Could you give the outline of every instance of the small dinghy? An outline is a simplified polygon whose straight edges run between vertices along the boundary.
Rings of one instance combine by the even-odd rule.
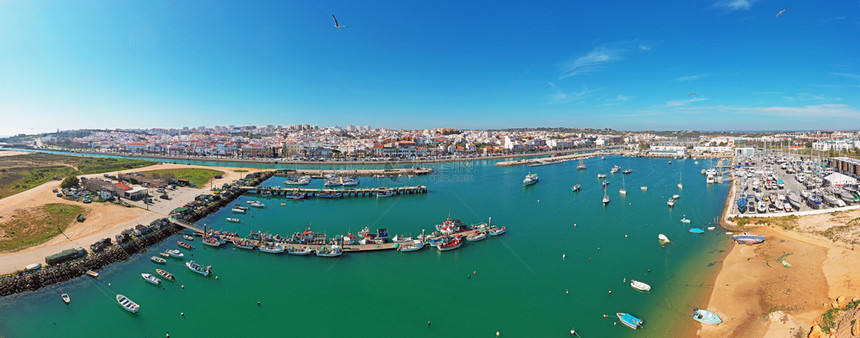
[[[174,276],[170,273],[165,270],[160,269],[156,269],[156,272],[161,276],[169,280],[174,280]]]
[[[139,305],[134,302],[125,296],[117,293],[116,298],[117,302],[126,310],[132,313],[137,313],[139,310]]]
[[[690,228],[689,231],[691,233],[697,234],[701,234],[704,233],[704,230],[700,228]]]
[[[722,321],[720,317],[714,313],[710,311],[702,309],[695,308],[693,315],[693,319],[701,323],[706,324],[713,325],[720,324]]]
[[[687,224],[691,223],[691,220],[686,218],[687,217],[682,218],[680,221],[683,223],[687,223]]]
[[[651,286],[649,284],[639,281],[635,280],[631,280],[630,285],[634,288],[641,291],[646,291],[646,292],[651,290]]]
[[[150,283],[155,285],[159,285],[161,282],[161,280],[160,280],[154,276],[148,273],[142,273],[141,275],[143,279]]]
[[[70,298],[68,294],[67,293],[63,293],[61,296],[62,299],[64,303],[69,304],[70,304]]]
[[[643,326],[643,321],[640,319],[628,313],[616,313],[617,316],[622,323],[627,326],[635,330]]]
[[[167,261],[163,258],[155,256],[152,256],[151,259],[154,262],[160,264],[165,264],[166,262]]]

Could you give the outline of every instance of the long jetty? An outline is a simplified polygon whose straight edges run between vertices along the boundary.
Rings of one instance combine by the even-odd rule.
[[[319,189],[297,188],[271,187],[250,187],[246,186],[240,188],[249,194],[255,194],[277,196],[283,196],[289,194],[296,194],[303,193],[310,197],[315,197],[321,193],[341,193],[343,197],[369,197],[376,196],[377,193],[390,191],[394,195],[403,195],[426,194],[429,189],[425,186],[393,187],[369,188],[347,189]]]
[[[306,175],[315,178],[321,178],[328,175],[343,176],[358,176],[362,177],[379,176],[423,175],[429,175],[435,171],[429,168],[422,168],[414,167],[412,168],[401,168],[379,169],[332,169],[328,170],[318,169],[297,169],[279,170],[275,171],[275,176],[299,176]]]
[[[514,161],[497,162],[495,166],[506,166],[551,164],[555,162],[569,161],[579,159],[617,154],[622,153],[619,151],[601,151],[599,152],[583,153],[566,155],[551,157],[535,158],[525,159]]]

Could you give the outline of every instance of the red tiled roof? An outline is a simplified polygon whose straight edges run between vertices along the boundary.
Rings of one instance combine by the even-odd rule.
[[[127,191],[132,189],[126,185],[122,183],[118,183],[113,185],[124,191]]]

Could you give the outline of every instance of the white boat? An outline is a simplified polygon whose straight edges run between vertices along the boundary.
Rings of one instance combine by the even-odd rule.
[[[165,251],[169,256],[177,258],[181,258],[184,257],[184,254],[180,251],[177,249],[170,249]]]
[[[642,186],[639,188],[643,191],[647,191],[648,187],[647,189],[647,186]]]
[[[192,260],[185,263],[186,266],[191,270],[204,276],[208,276],[210,274],[211,270],[212,267],[210,266],[205,267],[197,263]]]
[[[539,181],[538,174],[534,173],[530,173],[525,176],[525,177],[523,181],[523,186],[526,186],[534,184],[538,182]]]
[[[70,298],[68,294],[67,293],[63,293],[61,296],[62,299],[64,303],[69,304],[70,304]]]
[[[671,199],[671,198],[667,201],[667,205],[670,207],[674,207],[675,203],[674,199]]]
[[[258,201],[254,203],[251,203],[250,205],[251,207],[260,208],[264,208],[265,206],[266,205]]]
[[[492,236],[496,236],[504,234],[506,231],[506,226],[499,227],[493,226],[491,226],[489,231],[489,235]]]
[[[311,254],[313,250],[311,248],[307,247],[303,247],[296,249],[291,247],[287,252],[291,255],[298,255],[302,256],[309,255]]]
[[[398,248],[399,251],[404,252],[408,252],[421,250],[425,245],[425,243],[419,240],[413,240],[412,243],[407,243],[401,244]]]
[[[156,269],[156,272],[161,276],[169,280],[174,280],[174,276],[170,273],[164,270],[160,269]]]
[[[658,235],[658,240],[659,240],[661,244],[665,244],[670,242],[669,238],[665,235],[661,233],[659,234]]]
[[[142,273],[141,275],[143,279],[150,283],[155,285],[159,285],[161,282],[161,280],[160,280],[154,276],[148,273]]]
[[[151,259],[154,262],[160,264],[165,264],[166,262],[167,261],[163,258],[155,256],[152,256]]]
[[[126,310],[132,313],[137,313],[139,310],[140,306],[125,296],[121,294],[117,294],[116,297],[117,302]]]
[[[283,245],[275,244],[268,244],[258,247],[261,252],[278,254],[282,253],[286,250],[285,249]]]
[[[88,270],[87,269],[86,274],[93,278],[98,278],[99,276],[98,272],[92,270]]]
[[[716,228],[713,226],[711,226],[706,228],[709,230],[713,230]]]
[[[625,195],[627,194],[625,181],[623,175],[622,178],[622,188],[619,189],[619,194],[621,195]]]
[[[235,208],[234,208],[230,210],[234,213],[246,214],[246,210]]]
[[[241,220],[237,218],[227,218],[225,219],[229,222],[236,223],[241,223]]]
[[[677,186],[679,189],[683,189],[683,186],[681,178],[681,173],[679,173],[679,184],[678,182]]]
[[[487,233],[485,232],[478,232],[478,233],[471,235],[467,236],[466,239],[468,241],[472,242],[479,241],[483,240],[487,238]]]
[[[337,257],[342,255],[343,254],[343,250],[337,245],[332,245],[330,249],[324,246],[317,250],[316,255],[316,256],[323,257]]]
[[[635,280],[631,280],[630,285],[634,288],[638,290],[645,291],[651,291],[651,287],[649,284],[639,281]]]
[[[676,200],[680,198],[680,195],[678,194],[676,194],[672,196],[672,199]]]
[[[597,174],[597,178],[599,179],[603,179],[607,177],[606,176],[605,174]]]
[[[608,204],[610,201],[610,199],[606,192],[606,188],[604,185],[604,195],[602,201],[604,205]]]
[[[683,223],[687,223],[688,225],[691,221],[691,220],[686,218],[685,216],[684,219],[683,217],[680,221]]]
[[[188,235],[183,235],[183,238],[189,241],[193,241],[195,239],[192,236]]]

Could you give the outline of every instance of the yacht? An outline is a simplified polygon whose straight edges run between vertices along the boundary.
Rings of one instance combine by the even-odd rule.
[[[525,176],[525,177],[523,181],[523,186],[526,186],[534,184],[538,182],[539,178],[538,179],[538,174],[534,173],[530,173]]]
[[[610,199],[606,192],[606,189],[604,185],[604,196],[602,201],[604,205],[608,204],[610,201]]]

